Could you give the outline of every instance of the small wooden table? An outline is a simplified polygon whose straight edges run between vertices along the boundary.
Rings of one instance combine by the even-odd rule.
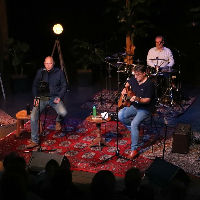
[[[26,110],[22,110],[16,113],[17,124],[16,133],[16,137],[20,137],[21,129],[20,131],[20,127],[22,129],[24,129],[24,120],[30,120],[31,116],[30,118],[30,115],[27,115],[27,111]]]
[[[98,146],[102,147],[103,146],[107,146],[105,141],[101,136],[101,124],[104,123],[105,123],[111,120],[111,119],[109,116],[107,119],[103,119],[101,116],[93,117],[93,115],[91,115],[86,118],[87,121],[92,123],[96,123],[96,126],[98,130],[97,132],[97,136],[92,142],[90,145],[90,147]]]

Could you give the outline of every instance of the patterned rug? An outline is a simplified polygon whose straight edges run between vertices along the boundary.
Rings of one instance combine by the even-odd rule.
[[[156,157],[163,157],[163,148],[164,142],[163,137],[165,132],[165,128],[160,127],[161,135],[156,134],[154,130],[147,129],[145,128],[140,131],[140,155],[133,161],[123,158],[127,156],[130,150],[130,132],[119,122],[117,131],[117,121],[110,121],[102,124],[101,128],[102,136],[105,140],[107,145],[102,148],[98,147],[90,147],[91,142],[96,138],[97,130],[96,124],[89,122],[86,120],[82,121],[77,119],[69,119],[66,123],[65,127],[66,136],[60,137],[62,133],[55,131],[55,117],[49,115],[45,122],[46,126],[45,130],[41,136],[42,150],[56,150],[48,153],[64,155],[68,158],[71,164],[71,170],[92,172],[96,173],[100,170],[110,170],[117,176],[124,176],[126,171],[131,167],[138,167],[143,173],[148,168]],[[172,153],[172,135],[174,128],[168,126],[164,157],[165,160],[178,166],[187,172],[193,175],[198,175],[200,168],[199,162],[200,148],[198,144],[194,143],[190,146],[190,150],[188,154],[184,154]],[[13,151],[17,152],[24,157],[28,165],[28,163],[31,157],[31,152],[27,153],[25,151],[25,146],[30,138],[30,122],[25,123],[25,129],[22,133],[19,139],[15,139],[15,131],[0,140],[0,160],[3,160],[8,153]],[[33,151],[37,151],[37,149],[33,149]],[[199,135],[199,133],[195,135]]]
[[[55,153],[67,156],[71,164],[72,170],[79,170],[91,172],[96,172],[103,169],[111,170],[116,176],[124,176],[125,172],[131,167],[138,167],[141,171],[145,171],[148,168],[152,161],[151,159],[143,156],[144,149],[151,148],[151,144],[155,141],[157,135],[146,131],[144,136],[142,130],[140,134],[140,140],[141,154],[133,162],[124,158],[129,154],[130,148],[130,132],[119,122],[117,131],[117,122],[113,121],[102,123],[101,128],[102,137],[105,139],[107,146],[101,147],[98,146],[94,147],[90,147],[90,145],[95,138],[98,130],[95,123],[88,122],[87,120],[82,121],[75,119],[71,119],[66,122],[65,130],[67,133],[65,137],[60,137],[62,132],[55,131],[55,117],[50,116],[46,119],[46,123],[45,133],[41,137],[42,149],[45,150],[53,149],[57,150],[49,153]],[[25,153],[25,146],[30,138],[30,122],[26,122],[25,129],[22,133],[19,139],[15,139],[15,131],[11,133],[6,137],[0,140],[0,161],[10,152],[15,151],[25,158],[28,163],[32,153]],[[36,149],[32,150],[36,152]]]

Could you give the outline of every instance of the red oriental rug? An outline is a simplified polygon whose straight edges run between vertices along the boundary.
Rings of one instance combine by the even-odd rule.
[[[87,120],[82,121],[75,119],[71,119],[66,122],[65,128],[67,132],[66,136],[60,138],[60,132],[55,132],[55,117],[49,115],[46,121],[45,135],[43,134],[41,138],[42,149],[56,149],[56,151],[50,152],[66,156],[70,160],[72,170],[79,170],[96,173],[100,170],[109,170],[118,176],[124,176],[127,170],[132,167],[136,167],[143,171],[147,169],[153,160],[147,156],[143,156],[145,151],[151,151],[152,143],[156,142],[156,134],[149,131],[144,134],[145,135],[140,134],[140,142],[141,154],[133,161],[122,158],[120,156],[126,157],[130,150],[130,133],[119,121],[117,130],[117,121],[110,121],[102,124],[101,127],[102,136],[108,145],[102,148],[98,147],[90,147],[91,142],[96,138],[96,130],[97,132],[96,124],[86,121]],[[22,133],[19,139],[15,139],[15,131],[11,133],[0,141],[0,160],[3,160],[5,156],[10,152],[15,151],[25,158],[26,162],[28,163],[32,153],[24,153],[25,146],[30,138],[30,122],[27,122],[25,126],[26,131]],[[117,149],[117,143],[120,157],[116,155]],[[118,137],[116,136],[118,131]]]

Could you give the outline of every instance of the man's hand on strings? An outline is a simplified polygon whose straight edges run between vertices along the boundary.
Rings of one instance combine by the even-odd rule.
[[[32,104],[36,107],[40,106],[39,105],[39,103],[40,99],[36,98],[34,98],[34,103]]]
[[[57,96],[54,100],[54,103],[57,104],[59,103],[61,99],[58,97]]]

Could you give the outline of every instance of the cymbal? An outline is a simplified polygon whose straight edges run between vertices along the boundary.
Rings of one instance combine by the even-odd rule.
[[[118,58],[113,57],[109,57],[109,56],[104,59],[106,60],[117,60]]]
[[[157,60],[168,61],[168,60],[163,59],[156,57],[157,58],[148,59],[151,60]]]
[[[135,64],[129,64],[125,62],[119,62],[118,60],[117,64],[123,65],[130,66],[130,65],[135,67],[137,65]]]

